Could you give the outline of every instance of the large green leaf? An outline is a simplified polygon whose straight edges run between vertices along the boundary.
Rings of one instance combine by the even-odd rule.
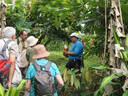
[[[13,89],[13,87],[10,87],[6,93],[6,96],[14,96],[15,93],[16,91],[15,89]],[[15,91],[13,92],[13,91]],[[12,95],[13,94],[13,95]]]
[[[90,69],[103,70],[111,69],[109,67],[104,65],[99,65],[101,66],[91,67],[90,68]]]
[[[128,96],[128,90],[125,90],[125,91],[122,96]]]
[[[20,83],[17,88],[18,91],[20,91],[24,88],[24,84],[28,81],[24,79],[20,82]]]
[[[80,88],[80,83],[79,79],[76,79],[74,83],[76,89],[77,87],[77,89]]]
[[[73,86],[74,80],[74,74],[72,74],[71,77],[71,86]]]
[[[111,82],[115,76],[118,76],[115,74],[111,74],[111,75],[106,77],[103,79],[99,89],[94,93],[94,96],[100,96],[98,94],[102,93],[104,88],[107,84],[111,83]]]
[[[11,87],[10,87],[6,93],[6,96],[19,96],[20,95],[20,91],[22,91],[24,87],[24,83],[28,80],[23,79],[20,83],[18,87],[17,88]]]
[[[68,78],[67,73],[67,69],[64,69],[63,74],[63,78],[65,82],[66,82]]]
[[[17,93],[16,95],[17,89],[13,87],[12,88],[12,89],[9,95],[10,96],[18,96]]]
[[[4,92],[5,94],[3,86],[0,84],[0,96],[4,96]]]
[[[111,82],[116,75],[115,74],[111,74],[111,75],[104,78],[99,89],[102,90],[105,86]]]
[[[100,96],[98,95],[99,93],[99,88],[94,94],[94,96]]]

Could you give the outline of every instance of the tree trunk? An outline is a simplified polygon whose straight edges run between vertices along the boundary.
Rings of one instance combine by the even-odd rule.
[[[109,40],[108,44],[109,42],[108,46],[109,60],[109,66],[114,69],[121,69],[122,64],[121,57],[122,59],[121,55],[118,55],[122,53],[121,52],[119,49],[118,51],[116,45],[119,45],[120,47],[124,47],[125,45],[125,34],[123,25],[122,14],[120,6],[120,0],[111,0],[111,7],[110,16],[109,31],[109,37],[108,42]],[[105,88],[105,92],[107,92],[102,95],[103,96],[109,96],[109,93],[113,92],[111,91],[113,90],[108,90],[109,88],[114,89],[115,87],[110,85],[109,86]],[[123,45],[121,46],[120,44],[116,44],[115,40],[114,39],[114,31],[123,43]],[[122,87],[118,87],[120,88],[118,91],[120,91],[120,90],[121,88]],[[111,71],[109,74],[109,76],[111,72],[112,73]],[[104,52],[105,54],[105,49]],[[112,87],[114,88],[111,88]]]

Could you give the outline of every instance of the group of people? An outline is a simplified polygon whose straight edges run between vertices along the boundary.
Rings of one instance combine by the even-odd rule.
[[[27,81],[25,85],[26,90],[31,93],[28,95],[31,96],[36,96],[34,89],[34,81],[35,75],[37,71],[34,65],[35,64],[42,66],[47,64],[50,61],[46,59],[48,58],[46,57],[50,56],[50,52],[47,51],[44,45],[38,44],[37,45],[38,39],[33,36],[29,36],[28,38],[28,33],[24,30],[21,31],[20,34],[19,38],[16,39],[16,29],[12,27],[5,27],[3,30],[2,34],[2,38],[0,40],[0,53],[3,49],[3,48],[8,41],[10,41],[7,46],[6,51],[7,58],[10,60],[11,64],[10,68],[9,69],[8,76],[5,81],[7,81],[3,83],[3,80],[0,79],[0,83],[3,84],[4,87],[8,88],[12,86],[15,87],[17,87],[19,83],[22,79],[22,77],[27,79]],[[70,36],[70,38],[73,43],[73,44],[70,49],[71,50],[65,49],[63,51],[64,56],[69,58],[69,62],[66,64],[66,68],[70,69],[74,68],[79,70],[82,65],[83,67],[83,63],[81,59],[83,51],[83,48],[84,46],[80,40],[79,42],[79,38],[78,34],[74,33],[73,32]],[[49,71],[51,72],[52,80],[53,85],[55,80],[56,79],[59,84],[59,85],[64,86],[64,82],[57,66],[53,61],[50,66]],[[54,93],[54,96],[58,96],[56,90]],[[1,75],[0,73],[0,77],[1,79]]]

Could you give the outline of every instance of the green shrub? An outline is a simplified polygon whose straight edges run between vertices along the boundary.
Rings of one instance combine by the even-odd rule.
[[[20,92],[23,90],[25,82],[26,82],[26,80],[22,80],[18,86],[17,88],[11,87],[6,91],[5,90],[1,84],[0,85],[0,96],[20,96]]]

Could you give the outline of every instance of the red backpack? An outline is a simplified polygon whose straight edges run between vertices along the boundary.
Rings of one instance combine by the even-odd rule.
[[[1,82],[4,87],[5,83],[6,81],[7,83],[7,79],[9,72],[10,67],[12,63],[8,58],[6,54],[6,49],[8,48],[8,44],[12,41],[11,40],[7,40],[9,41],[6,41],[1,51],[0,52],[0,84]],[[3,83],[4,83],[4,84],[3,85]]]

